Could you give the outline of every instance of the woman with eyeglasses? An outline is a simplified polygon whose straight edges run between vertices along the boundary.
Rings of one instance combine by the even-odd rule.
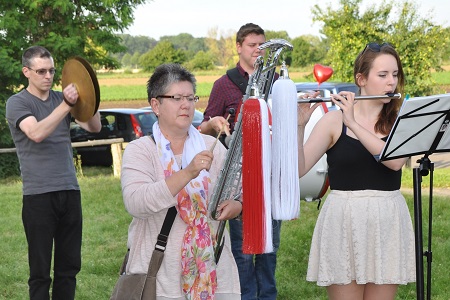
[[[402,100],[356,100],[353,92],[342,92],[337,95],[332,95],[332,102],[341,109],[332,111],[324,115],[315,126],[307,141],[303,144],[304,128],[315,108],[321,104],[298,104],[299,170],[301,176],[307,173],[323,154],[327,154],[329,182],[331,190],[320,212],[313,235],[308,265],[307,280],[326,287],[329,299],[394,299],[399,285],[415,281],[414,236],[411,218],[404,198],[400,192],[401,178],[401,170],[407,159],[403,158],[380,162],[376,158],[380,154],[398,113]],[[405,78],[399,56],[394,48],[389,44],[370,43],[358,55],[354,64],[354,80],[360,90],[361,95],[380,95],[403,92]]]
[[[219,221],[209,219],[207,209],[209,200],[226,155],[226,148],[212,136],[202,134],[191,125],[195,109],[195,104],[198,99],[195,95],[196,81],[193,75],[178,64],[164,64],[156,68],[147,84],[148,100],[158,119],[153,126],[153,135],[140,138],[130,143],[124,151],[121,180],[124,203],[127,210],[133,218],[129,228],[128,238],[129,258],[126,268],[126,274],[147,274],[149,262],[164,220],[169,208],[176,206],[177,214],[169,234],[162,264],[157,274],[156,299],[236,299],[240,299],[240,287],[237,267],[232,255],[228,232],[219,263],[215,263],[214,250],[219,242],[214,239]],[[241,214],[242,205],[239,201],[227,200],[220,205],[220,220],[235,218]]]

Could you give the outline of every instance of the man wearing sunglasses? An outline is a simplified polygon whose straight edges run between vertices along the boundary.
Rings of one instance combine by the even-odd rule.
[[[28,246],[28,254],[30,273],[28,282],[30,299],[49,299],[49,291],[52,281],[50,274],[52,259],[52,252],[54,249],[54,268],[52,294],[52,299],[74,299],[77,273],[81,270],[82,213],[80,189],[77,181],[73,158],[70,135],[71,108],[75,105],[78,99],[78,91],[74,85],[70,84],[61,92],[51,90],[55,71],[53,59],[48,50],[40,46],[34,46],[26,49],[22,57],[22,72],[28,80],[28,86],[8,99],[6,106],[6,115],[11,133],[17,150],[23,184],[23,196],[22,219]],[[78,122],[81,127],[91,132],[99,132],[101,127],[99,112],[86,122]]]

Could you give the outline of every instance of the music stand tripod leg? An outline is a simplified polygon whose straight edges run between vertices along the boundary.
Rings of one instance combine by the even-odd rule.
[[[428,160],[428,162],[426,162],[430,165],[428,166],[430,178],[429,199],[429,218],[428,231],[428,235],[427,250],[424,254],[425,257],[426,255],[427,261],[427,299],[430,300],[431,298],[431,271],[432,255],[432,251],[431,249],[432,245],[431,240],[432,242],[432,206],[433,200],[432,202],[433,196],[433,178],[434,164]]]
[[[416,260],[416,291],[418,300],[424,300],[424,279],[423,256],[427,256],[427,299],[431,300],[431,268],[432,256],[431,247],[432,225],[432,190],[434,165],[426,156],[416,161],[420,164],[418,168],[414,168],[413,172],[414,190],[414,216]],[[422,220],[422,210],[421,187],[422,177],[427,175],[430,174],[430,186],[429,209],[428,252],[423,253],[423,243]]]

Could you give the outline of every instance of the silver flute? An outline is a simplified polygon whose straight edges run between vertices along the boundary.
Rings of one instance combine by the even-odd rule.
[[[402,96],[401,93],[389,93],[385,95],[376,95],[368,96],[370,95],[364,96],[357,96],[356,95],[355,100],[373,100],[394,99],[401,99]],[[303,99],[299,99],[298,98],[297,103],[311,103],[328,102],[332,102],[331,97],[327,97],[325,98],[317,98]]]

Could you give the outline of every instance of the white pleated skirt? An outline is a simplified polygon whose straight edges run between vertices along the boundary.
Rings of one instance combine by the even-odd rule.
[[[334,284],[348,284],[355,280],[357,284],[373,283],[378,284],[406,284],[410,282],[415,282],[415,245],[414,234],[411,217],[404,198],[399,191],[376,191],[372,190],[354,191],[340,191],[332,190],[328,196],[319,214],[312,240],[308,266],[307,281],[315,281],[320,286],[328,286]]]

